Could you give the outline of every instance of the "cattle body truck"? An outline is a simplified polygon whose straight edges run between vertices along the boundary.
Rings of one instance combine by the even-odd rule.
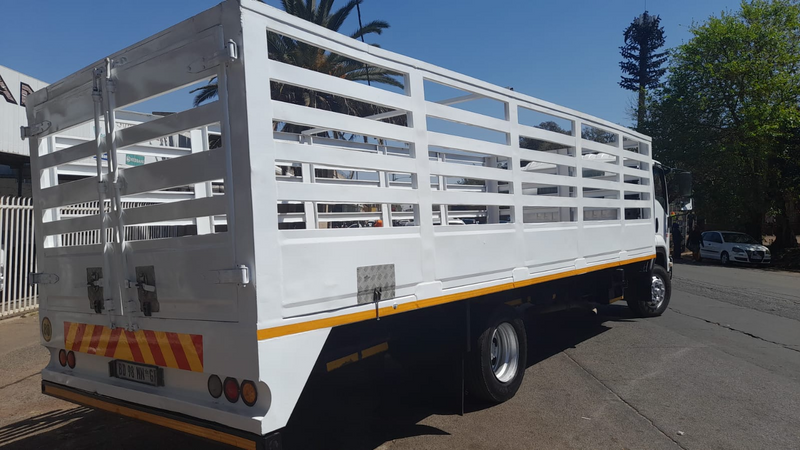
[[[659,316],[670,302],[666,183],[662,169],[652,158],[651,139],[633,130],[348,38],[253,0],[230,0],[93,64],[31,95],[27,103],[28,125],[21,134],[30,141],[38,267],[29,280],[39,286],[42,343],[52,355],[42,373],[43,393],[243,448],[280,448],[280,437],[312,372],[327,372],[414,342],[416,322],[447,308],[464,312],[451,318],[464,323],[466,385],[470,397],[499,403],[513,397],[523,379],[528,345],[521,311],[544,312],[568,308],[589,308],[624,300],[638,316]],[[206,103],[139,124],[119,127],[114,115],[122,109],[163,96],[184,96],[176,104],[190,104],[188,89],[211,86],[218,95]],[[90,160],[97,172],[85,177],[59,177],[59,166]],[[55,135],[89,123],[94,137],[56,145]],[[127,231],[142,226],[178,226],[182,232],[161,237]],[[305,63],[299,52],[314,52],[318,59],[345,66],[343,74]],[[191,152],[150,144],[166,136],[180,136]],[[79,204],[85,214],[64,214]]]

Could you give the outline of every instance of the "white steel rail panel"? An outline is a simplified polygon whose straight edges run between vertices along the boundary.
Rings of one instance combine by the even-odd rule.
[[[125,169],[121,172],[125,182],[120,189],[121,195],[126,196],[175,187],[184,186],[201,182],[222,179],[226,176],[226,151],[223,147],[211,150],[171,159]]]
[[[221,215],[226,214],[227,204],[227,199],[223,196],[216,196],[212,197],[205,197],[189,200],[179,202],[167,203],[125,209],[126,225],[151,224],[155,224],[162,222],[178,220]]]
[[[43,225],[43,232],[45,236],[49,236],[69,233],[99,229],[101,225],[101,216],[96,213],[95,214],[82,217],[63,219],[57,221],[45,222]]]
[[[472,179],[503,181],[511,182],[513,179],[512,171],[508,170],[490,167],[471,165],[460,163],[454,163],[438,161],[430,161],[430,174],[456,178],[460,177]]]
[[[553,185],[569,187],[573,187],[578,186],[579,183],[585,183],[587,179],[579,180],[579,177],[572,177],[564,175],[559,175],[533,172],[529,171],[521,171],[520,176],[521,182],[528,183],[532,183],[548,185]]]
[[[474,192],[448,191],[433,191],[431,194],[433,203],[443,205],[475,205],[498,206],[512,206],[514,202],[513,195],[509,194]]]
[[[481,153],[487,155],[499,156],[507,158],[511,156],[511,147],[507,145],[499,144],[481,140],[451,135],[443,133],[428,131],[427,136],[428,147],[440,147],[470,152]]]
[[[277,183],[277,197],[281,200],[286,200],[328,203],[381,203],[404,204],[416,204],[418,200],[417,190],[372,187],[325,184]]]
[[[96,154],[97,144],[95,140],[90,140],[74,146],[43,155],[39,159],[39,169],[42,170],[74,161],[92,157]]]
[[[40,208],[45,209],[79,203],[83,203],[98,199],[98,176],[94,176],[69,182],[64,184],[60,184],[41,190],[37,200]]]
[[[117,132],[116,142],[118,150],[142,142],[150,141],[165,136],[172,135],[215,123],[220,121],[221,115],[221,106],[219,100],[200,106],[127,128],[122,129]]]
[[[411,158],[400,156],[385,155],[367,151],[338,148],[326,145],[312,145],[287,141],[274,141],[276,161],[282,161],[314,164],[315,168],[322,168],[326,166],[337,167],[349,169],[353,168],[408,173],[414,173],[417,163]]]
[[[270,60],[269,71],[270,78],[275,81],[311,89],[386,107],[404,112],[411,109],[411,101],[408,96],[387,91],[382,89],[361,84],[340,78],[272,60]]]
[[[410,142],[413,138],[413,131],[406,127],[338,113],[277,101],[271,101],[274,120],[288,122],[301,125],[340,131],[362,135],[367,135],[405,142]]]
[[[625,186],[619,182],[603,180],[589,178],[583,177],[580,183],[582,187],[586,188],[601,189],[615,191],[620,192]]]
[[[614,208],[618,209],[623,207],[623,200],[619,199],[605,199],[585,197],[581,199],[581,206],[587,207],[598,208]],[[630,202],[632,208],[635,202]]]
[[[606,144],[590,140],[585,139],[581,139],[581,145],[584,150],[586,149],[616,156],[622,155],[622,149],[619,148],[616,143],[610,144]]]
[[[511,124],[507,121],[499,119],[493,117],[464,110],[453,107],[431,102],[426,102],[426,108],[427,116],[477,127],[489,130],[501,132],[507,134],[510,132]]]
[[[551,131],[525,125],[518,124],[519,133],[522,137],[526,137],[563,145],[566,147],[574,148],[577,142],[575,137]]]
[[[571,197],[540,196],[537,195],[522,195],[520,201],[523,206],[528,206],[561,207],[578,207],[583,205],[582,199]]]
[[[522,160],[543,163],[575,167],[579,163],[581,158],[577,158],[573,156],[565,155],[543,151],[520,148],[520,156]]]
[[[581,158],[581,164],[584,169],[591,169],[600,171],[605,172],[622,173],[624,168],[612,161],[605,162],[582,158]],[[622,186],[621,184],[618,186]]]

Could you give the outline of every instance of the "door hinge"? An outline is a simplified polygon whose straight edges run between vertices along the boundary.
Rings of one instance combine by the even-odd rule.
[[[58,282],[60,278],[56,274],[48,273],[30,273],[28,279],[28,285],[47,284],[54,284]]]
[[[238,46],[231,38],[226,44],[224,49],[213,54],[199,59],[191,63],[187,68],[189,73],[198,73],[217,66],[226,61],[233,61],[238,59]]]
[[[43,133],[49,129],[51,125],[51,121],[44,121],[31,126],[21,126],[20,129],[21,139],[23,140]]]
[[[243,287],[250,283],[249,268],[243,264],[234,269],[212,271],[212,282],[215,284],[237,284]]]

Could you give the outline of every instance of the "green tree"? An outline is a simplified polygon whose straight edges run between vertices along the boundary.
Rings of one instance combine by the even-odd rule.
[[[795,246],[794,233],[789,228],[798,195],[797,161],[800,156],[800,21],[800,6],[793,0],[754,0],[742,2],[740,10],[722,14],[692,28],[693,38],[674,52],[670,75],[665,86],[652,100],[644,131],[653,136],[656,156],[667,164],[690,170],[694,173],[696,204],[711,223],[717,226],[743,230],[759,238],[766,214],[775,215],[777,219],[779,246]]]
[[[403,84],[396,78],[395,74],[381,67],[368,66],[363,63],[269,31],[268,36],[268,45],[269,57],[274,60],[348,80],[383,84],[403,88]],[[287,84],[272,82],[271,87],[272,99],[359,116],[367,116],[387,111],[382,108],[327,93],[310,90]],[[336,11],[332,10],[334,0],[282,0],[281,5],[286,12],[333,31],[338,32],[353,10],[361,4],[364,0],[351,0]],[[390,26],[386,21],[376,20],[365,24],[349,36],[355,40],[371,34],[380,34]],[[197,106],[217,96],[218,85],[216,79],[212,79],[207,85],[192,91],[195,95],[194,104]],[[301,132],[300,127],[285,125],[283,131]],[[405,116],[389,119],[394,123],[404,122]]]
[[[623,33],[625,44],[620,48],[623,59],[619,64],[623,74],[618,85],[627,90],[638,92],[637,121],[637,127],[641,127],[645,119],[647,89],[654,89],[658,87],[661,78],[667,69],[661,67],[667,60],[667,52],[657,52],[665,43],[664,29],[660,25],[660,15],[653,16],[646,11],[641,15],[636,17]]]

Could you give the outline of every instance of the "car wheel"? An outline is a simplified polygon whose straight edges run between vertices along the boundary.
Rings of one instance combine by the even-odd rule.
[[[524,324],[519,313],[512,308],[502,307],[493,313],[486,322],[482,332],[473,343],[472,351],[468,354],[466,380],[470,394],[481,400],[492,403],[502,403],[513,397],[521,385],[526,368],[527,350],[527,338]]]
[[[649,277],[643,276],[632,291],[630,296],[626,295],[626,301],[630,309],[639,317],[653,317],[660,316],[667,309],[671,296],[671,283],[668,272],[661,266],[655,265],[652,270]]]
[[[722,253],[720,257],[720,261],[722,265],[728,265],[730,262],[729,256],[727,252],[722,252]]]

